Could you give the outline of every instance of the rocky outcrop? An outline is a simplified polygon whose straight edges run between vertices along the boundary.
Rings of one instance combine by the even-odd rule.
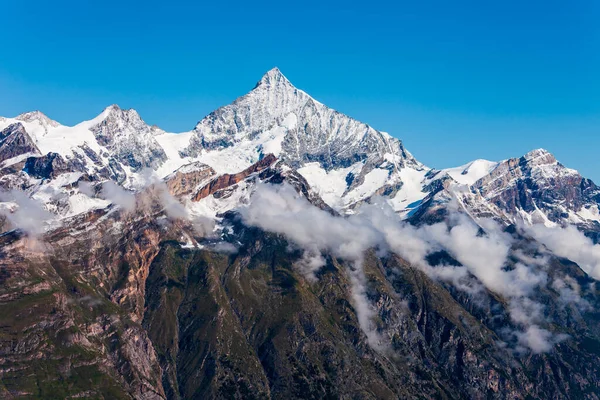
[[[488,175],[475,182],[473,189],[483,196],[486,200],[508,213],[514,215],[520,210],[530,213],[540,210],[552,221],[559,222],[569,218],[569,210],[576,212],[586,205],[596,204],[600,198],[600,188],[573,170],[569,169],[558,163],[555,157],[547,151],[542,149],[533,151],[522,157],[507,160],[501,163]]]
[[[188,164],[180,168],[165,178],[165,182],[170,193],[175,196],[179,196],[188,195],[198,189],[198,187],[217,174],[212,168],[205,164],[197,162],[199,163]]]
[[[67,172],[71,172],[71,166],[57,153],[52,153],[52,152],[40,157],[28,157],[23,168],[24,172],[33,177],[40,179],[52,179],[61,174]]]
[[[0,132],[0,162],[25,154],[40,154],[39,150],[31,138],[26,131],[22,124],[16,123],[9,126]]]
[[[193,201],[198,201],[213,194],[218,191],[228,187],[232,186],[245,179],[252,174],[259,172],[267,168],[276,162],[277,158],[271,154],[268,154],[262,159],[245,170],[235,174],[225,174],[215,178],[197,192],[196,192],[192,198]]]

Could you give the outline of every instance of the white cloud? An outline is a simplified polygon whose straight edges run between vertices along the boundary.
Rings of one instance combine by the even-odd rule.
[[[0,201],[5,202],[0,209],[0,214],[4,215],[9,222],[16,228],[20,229],[30,236],[36,236],[43,233],[45,228],[45,223],[53,218],[53,215],[46,210],[42,204],[28,196],[25,192],[14,189],[7,192],[0,192]]]
[[[136,198],[134,193],[127,190],[112,181],[107,181],[102,184],[102,189],[100,193],[100,197],[107,200],[116,205],[122,208],[127,212],[131,212],[135,210],[136,206]],[[85,186],[83,191],[86,191]]]
[[[548,227],[541,225],[534,225],[529,227],[523,227],[524,230],[532,235],[537,240],[545,245],[550,251],[559,256],[570,259],[576,263],[587,273],[594,279],[600,280],[600,245],[595,244],[587,237],[575,227],[570,225],[566,227]]]
[[[553,335],[551,332],[534,324],[530,326],[523,332],[517,333],[519,344],[528,348],[533,352],[537,354],[550,351],[554,345],[568,338],[568,335],[562,334]]]

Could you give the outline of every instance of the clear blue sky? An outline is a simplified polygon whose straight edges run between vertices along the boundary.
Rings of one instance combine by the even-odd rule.
[[[401,2],[303,1],[299,2],[191,1],[79,1],[3,0],[0,4],[2,19],[0,42],[0,115],[11,116],[37,108],[65,125],[94,117],[111,103],[138,110],[145,120],[172,132],[190,130],[205,114],[249,91],[264,72],[276,65],[295,85],[326,104],[402,139],[420,161],[437,168],[463,164],[474,158],[503,159],[543,146],[554,153],[564,163],[600,183],[600,2],[595,0],[553,1],[421,1]]]

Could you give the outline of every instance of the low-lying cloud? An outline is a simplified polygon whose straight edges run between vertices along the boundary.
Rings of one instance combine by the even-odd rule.
[[[518,343],[536,353],[547,351],[565,336],[556,335],[541,327],[544,322],[543,312],[544,306],[530,299],[536,288],[550,284],[546,270],[547,256],[532,256],[513,248],[514,239],[492,220],[474,221],[461,213],[455,213],[445,222],[416,228],[405,222],[383,201],[363,205],[355,214],[348,217],[334,216],[314,206],[288,185],[270,185],[262,184],[257,186],[249,204],[239,210],[245,224],[259,227],[267,231],[284,235],[292,242],[304,249],[304,255],[297,267],[308,279],[315,280],[315,274],[325,263],[322,251],[351,262],[348,272],[352,285],[352,297],[359,322],[371,345],[381,348],[384,344],[373,323],[376,310],[367,297],[367,283],[362,266],[364,252],[373,248],[381,255],[390,250],[421,269],[432,278],[445,281],[470,294],[482,293],[484,288],[504,296],[509,302],[509,311],[512,322],[521,328],[511,333]],[[555,254],[586,262],[589,271],[593,271],[600,256],[593,248],[583,255],[574,254],[573,247],[564,245]],[[462,265],[429,265],[428,255],[444,250]],[[554,284],[557,289],[575,298],[573,286],[561,280]],[[541,241],[547,244],[549,238]],[[579,243],[586,242],[579,237]]]
[[[543,225],[532,225],[534,226],[524,227],[524,230],[532,235],[535,239],[543,244],[553,253],[561,257],[567,258],[575,262],[589,275],[595,279],[600,280],[600,245],[596,244],[575,227],[570,225],[566,227],[555,227],[549,228]]]
[[[151,215],[161,210],[170,220],[183,220],[188,221],[196,232],[203,236],[209,236],[213,234],[215,224],[213,220],[202,216],[190,215],[186,207],[178,199],[171,195],[166,184],[150,169],[141,172],[139,179],[131,190],[126,189],[114,182],[109,180],[97,185],[86,182],[79,182],[79,191],[89,197],[98,197],[108,201],[128,214],[136,211]]]
[[[0,214],[4,216],[14,227],[23,231],[29,236],[36,237],[44,232],[46,222],[50,221],[54,216],[46,210],[41,203],[32,198],[27,193],[14,189],[13,190],[0,192],[0,201],[5,202],[0,209]]]
[[[136,207],[136,198],[134,193],[127,190],[112,181],[107,181],[102,183],[102,188],[100,193],[100,197],[111,202],[112,203],[119,206],[128,212],[132,212]]]

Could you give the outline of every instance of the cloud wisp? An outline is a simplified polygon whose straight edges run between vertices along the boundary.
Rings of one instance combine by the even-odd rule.
[[[589,275],[596,280],[600,280],[600,245],[594,243],[574,226],[570,225],[566,227],[547,227],[543,225],[535,225],[531,226],[523,226],[522,229],[548,248],[553,253],[561,257],[567,258],[575,262]]]
[[[14,227],[21,230],[31,237],[36,237],[44,232],[46,223],[52,219],[53,215],[44,208],[42,204],[32,198],[26,193],[16,189],[0,192],[0,201],[4,203],[0,210],[0,214],[4,216]]]

